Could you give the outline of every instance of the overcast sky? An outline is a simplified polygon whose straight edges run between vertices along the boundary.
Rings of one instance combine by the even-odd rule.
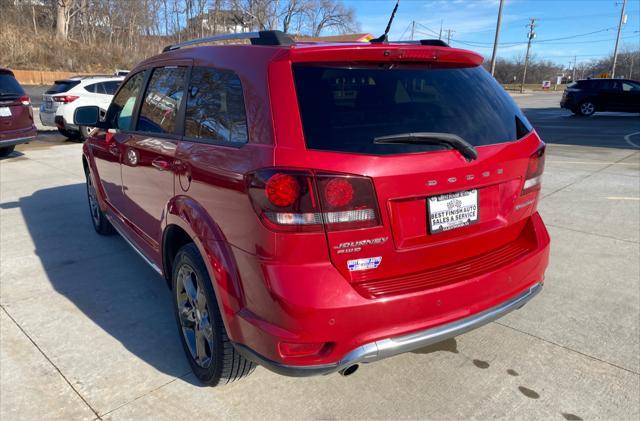
[[[536,17],[536,37],[531,51],[537,58],[550,60],[563,64],[571,62],[576,54],[578,62],[606,56],[612,53],[621,9],[622,0],[510,0],[506,0],[503,12],[499,56],[508,58],[525,54],[527,26],[530,17]],[[451,37],[453,46],[470,49],[482,54],[486,57],[491,55],[499,0],[401,0],[390,34],[390,40],[410,39],[411,22],[415,21],[415,39],[438,37],[441,28],[454,30]],[[362,30],[379,36],[384,30],[396,0],[345,0],[346,4],[355,8],[357,18]],[[622,33],[621,48],[640,49],[640,0],[627,0],[626,11],[628,18]]]

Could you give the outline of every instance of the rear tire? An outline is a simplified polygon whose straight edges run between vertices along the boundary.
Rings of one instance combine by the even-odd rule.
[[[15,145],[10,145],[12,146],[4,147],[0,148],[0,157],[5,157],[9,155],[14,151],[15,147]]]
[[[240,355],[229,340],[219,309],[213,287],[204,262],[194,243],[185,244],[178,252],[173,263],[172,284],[174,310],[180,337],[186,356],[195,375],[203,383],[209,386],[224,385],[249,375],[255,370],[255,364]]]
[[[592,101],[588,100],[586,100],[581,102],[578,106],[577,111],[578,111],[578,115],[583,116],[590,116],[594,114],[595,112],[595,105]]]
[[[115,230],[102,211],[99,206],[97,195],[91,176],[88,172],[85,172],[86,180],[86,185],[88,202],[90,214],[93,226],[96,232],[101,235],[111,235],[115,233]]]
[[[81,136],[81,132],[69,130],[58,128],[59,133],[65,137],[71,140],[75,140],[80,138]]]

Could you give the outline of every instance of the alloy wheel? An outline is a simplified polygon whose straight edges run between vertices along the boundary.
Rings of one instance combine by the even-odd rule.
[[[585,102],[580,105],[580,110],[583,115],[588,115],[593,114],[594,110],[595,112],[595,107],[593,103],[589,102]]]
[[[182,333],[189,349],[191,356],[198,366],[203,368],[207,368],[212,364],[214,336],[208,304],[204,291],[200,286],[194,269],[184,262],[178,272],[176,287],[176,295],[178,314]]]
[[[98,204],[97,195],[95,188],[93,185],[90,175],[87,175],[87,190],[90,213],[95,226],[99,226],[100,222],[100,209]]]

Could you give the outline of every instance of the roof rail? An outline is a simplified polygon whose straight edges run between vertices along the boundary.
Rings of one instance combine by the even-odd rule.
[[[165,52],[179,49],[183,47],[205,43],[220,41],[236,40],[245,39],[249,39],[252,45],[256,45],[289,46],[295,44],[294,38],[283,32],[278,30],[269,30],[267,31],[261,31],[242,33],[238,33],[218,35],[191,40],[167,46],[162,50]]]
[[[419,45],[432,46],[451,47],[447,43],[439,39],[422,39],[424,40],[406,41],[390,41],[390,43],[409,44]]]

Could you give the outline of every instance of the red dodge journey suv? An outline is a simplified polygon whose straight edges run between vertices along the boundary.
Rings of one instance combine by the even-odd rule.
[[[537,210],[546,146],[513,101],[481,66],[481,56],[436,42],[349,44],[297,43],[278,30],[205,38],[167,47],[163,53],[141,63],[126,78],[102,121],[96,107],[78,108],[74,122],[104,129],[84,144],[83,155],[91,217],[98,234],[117,232],[169,283],[182,344],[195,375],[206,384],[227,383],[251,373],[256,363],[283,375],[306,376],[336,372],[351,374],[362,364],[414,350],[474,329],[524,305],[541,290],[549,253],[549,236]],[[252,44],[185,47],[203,42],[247,38]]]

